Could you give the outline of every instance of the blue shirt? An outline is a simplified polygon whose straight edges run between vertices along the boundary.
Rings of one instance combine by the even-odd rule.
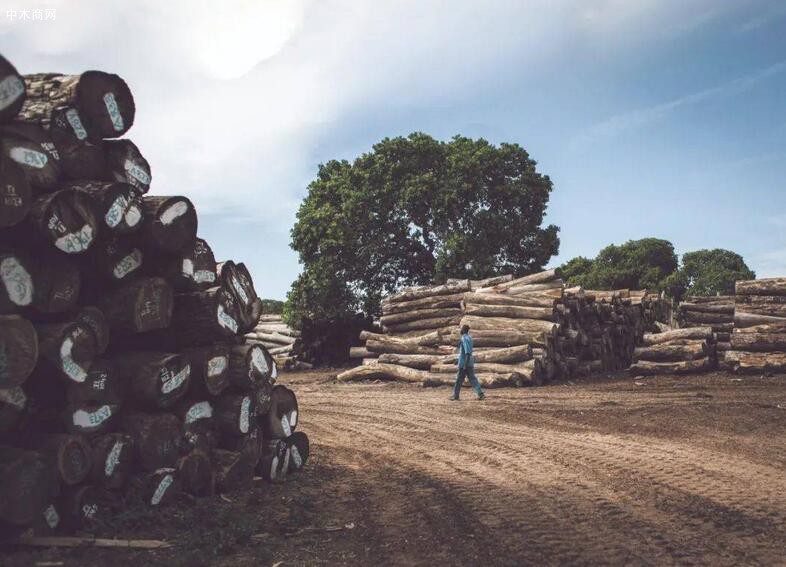
[[[458,347],[459,352],[458,361],[458,368],[461,369],[474,366],[473,343],[471,336],[468,333],[461,335]]]

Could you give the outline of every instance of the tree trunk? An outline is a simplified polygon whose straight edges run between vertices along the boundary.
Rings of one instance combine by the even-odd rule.
[[[674,345],[668,343],[636,348],[633,357],[634,361],[671,362],[675,362],[703,358],[707,356],[707,344],[703,341],[696,341],[691,344],[685,345]]]
[[[133,186],[143,195],[148,192],[152,179],[151,167],[135,144],[129,138],[119,140],[108,140],[103,142],[104,159],[106,166],[106,179],[127,183]]]
[[[90,473],[90,483],[112,490],[117,490],[125,486],[133,464],[133,449],[131,436],[121,433],[110,433],[96,438],[92,444],[92,467]]]
[[[378,362],[381,363],[399,365],[422,370],[429,370],[433,364],[437,364],[443,359],[443,355],[431,355],[417,354],[409,355],[401,354],[388,353],[379,355]]]
[[[786,353],[782,352],[752,352],[733,350],[725,351],[724,361],[728,364],[736,371],[745,372],[782,372],[786,371]]]
[[[557,292],[561,295],[564,288],[564,282],[561,280],[556,280],[549,282],[523,285],[515,287],[511,287],[505,290],[504,293],[515,296],[518,295],[523,295],[535,292],[543,292],[556,290],[555,295]],[[479,290],[479,292],[483,292],[483,290]]]
[[[63,175],[58,153],[48,132],[41,127],[33,124],[13,123],[2,127],[0,134],[0,151],[4,159],[8,159],[18,165],[22,172],[28,185],[33,189],[46,192],[55,190]]]
[[[54,498],[58,490],[58,481],[56,472],[48,458],[40,453],[0,445],[0,500],[3,504],[0,508],[0,521],[19,526],[28,525],[36,519]]]
[[[251,394],[224,394],[214,400],[214,418],[217,425],[221,432],[230,437],[238,437],[248,434],[252,424],[256,422],[256,396]]]
[[[86,193],[71,189],[64,189],[43,196],[34,202],[30,212],[30,218],[37,231],[50,244],[59,250],[69,254],[80,254],[88,250],[93,245],[97,235],[98,227],[98,222],[93,212],[89,198]]]
[[[681,329],[655,334],[644,334],[642,340],[642,344],[648,346],[656,345],[670,342],[676,339],[691,339],[712,340],[712,329],[709,327],[692,327],[694,328]]]
[[[108,404],[118,406],[122,404],[127,398],[128,383],[125,376],[116,370],[114,365],[108,360],[100,359],[94,361],[84,381],[80,382],[70,381],[67,392],[67,403],[72,406],[81,405],[101,405]]]
[[[176,253],[190,245],[196,239],[197,225],[197,217],[194,207],[190,200],[182,196],[153,196],[145,195],[142,200],[144,219],[140,233],[144,243],[148,247],[157,252]]]
[[[386,315],[381,317],[380,321],[382,325],[388,328],[413,322],[432,319],[449,318],[454,318],[462,314],[462,310],[458,307],[453,308],[435,309],[422,309]]]
[[[383,363],[379,363],[369,365],[359,366],[341,373],[337,376],[337,380],[341,382],[345,382],[376,379],[389,379],[406,382],[415,383],[420,383],[429,378],[429,373],[424,371],[412,369],[404,366]]]
[[[20,113],[21,117],[26,120],[44,123],[50,118],[54,109],[64,106],[72,106],[78,109],[84,123],[83,125],[92,141],[97,142],[104,138],[116,138],[121,136],[133,125],[135,113],[134,101],[130,90],[124,80],[116,75],[98,71],[88,71],[79,75],[63,75],[52,73],[24,75],[27,97]]]
[[[551,282],[561,277],[560,268],[544,271],[519,278],[514,279],[495,285],[490,285],[477,290],[481,293],[506,293],[511,289],[529,285],[537,285]]]
[[[206,346],[187,348],[180,352],[190,360],[191,368],[191,391],[199,395],[208,394],[212,396],[219,396],[229,385],[229,367],[230,345],[217,343]]]
[[[0,124],[6,123],[13,119],[17,116],[24,104],[26,97],[26,87],[23,78],[17,71],[13,64],[0,55]]]
[[[742,328],[740,327],[735,327],[734,334],[741,333],[755,333],[759,334],[778,333],[786,333],[786,321],[782,321],[782,322],[757,325]]]
[[[33,199],[32,189],[22,168],[12,160],[0,153],[0,228],[11,227],[21,222],[28,213],[32,205]]]
[[[0,389],[0,434],[4,434],[14,430],[24,414],[27,404],[27,397],[24,391],[21,387],[17,386],[9,389]]]
[[[730,340],[733,351],[786,352],[786,333],[773,333],[769,334],[757,333],[733,333]]]
[[[62,434],[34,436],[31,441],[31,447],[50,458],[61,482],[66,485],[76,485],[86,479],[92,466],[92,450],[82,437],[76,435]]]
[[[308,459],[309,453],[309,440],[306,434],[301,432],[295,432],[285,440],[290,452],[290,457],[289,462],[288,473],[296,472],[302,469],[305,465]]]
[[[28,320],[16,315],[0,315],[0,389],[12,388],[23,384],[35,367],[38,360],[39,352],[38,338],[35,328]]]
[[[146,265],[146,256],[142,250],[127,239],[109,238],[98,241],[88,255],[89,270],[97,277],[89,279],[84,282],[88,288],[88,294],[97,297],[105,293],[106,283],[114,288],[133,279],[142,273],[143,269]]]
[[[392,295],[382,300],[383,305],[407,301],[411,301],[428,297],[448,295],[470,291],[470,284],[469,280],[460,280],[455,283],[435,286],[425,286],[407,289]]]
[[[711,368],[710,358],[700,358],[702,359],[676,362],[661,362],[639,361],[634,364],[630,367],[631,372],[645,375],[668,374],[684,374],[701,372]]]
[[[369,339],[366,343],[366,347],[370,352],[381,354],[385,353],[396,354],[414,354],[443,355],[448,354],[453,351],[451,347],[443,346],[427,346],[415,344],[406,340],[398,339],[394,337],[387,337],[383,339]]]
[[[474,304],[465,302],[463,305],[464,313],[468,316],[491,317],[504,317],[518,319],[536,319],[550,321],[555,321],[555,312],[554,308],[548,307],[529,307],[509,305]]]
[[[265,341],[270,343],[274,343],[278,345],[293,345],[299,340],[295,337],[292,337],[287,335],[283,335],[278,333],[262,333],[258,332],[254,334],[254,339],[261,341]]]
[[[485,330],[472,329],[471,333],[474,347],[508,347],[526,345],[544,347],[551,344],[552,338],[541,331],[521,331],[502,329],[493,329]],[[460,338],[460,334],[458,330],[450,330],[441,334],[441,340],[443,344],[453,345],[457,345]]]
[[[377,357],[376,353],[372,353],[365,347],[350,347],[349,356],[352,359],[373,358]]]
[[[154,471],[158,469],[175,466],[177,461],[186,447],[186,441],[181,423],[174,415],[166,413],[151,414],[127,412],[123,417],[123,430],[132,437],[135,456],[134,462],[145,471]]]
[[[404,301],[393,303],[387,303],[382,306],[383,314],[390,315],[424,309],[439,309],[458,308],[465,293],[456,293],[454,294],[426,297],[409,301]]]
[[[32,304],[35,296],[34,275],[34,265],[25,255],[5,250],[0,250],[0,299],[0,314],[6,314],[15,313]]]
[[[103,354],[108,346],[110,329],[108,320],[104,314],[98,307],[92,306],[85,306],[80,309],[76,316],[76,322],[83,324],[91,329],[96,339],[96,351],[97,355]]]
[[[167,280],[177,292],[188,292],[203,291],[216,285],[217,279],[215,258],[211,249],[205,240],[198,238],[178,253],[172,256],[165,256],[155,263],[156,272]]]
[[[540,362],[537,358],[531,360],[514,364],[506,364],[489,362],[481,363],[475,363],[474,368],[475,372],[479,374],[491,373],[494,374],[506,374],[515,373],[520,374],[530,380],[540,372]],[[458,371],[458,366],[454,363],[448,364],[435,364],[430,369],[432,373],[446,373],[456,375]]]
[[[36,326],[36,331],[38,335],[41,358],[48,363],[48,369],[53,369],[56,373],[69,381],[82,382],[87,378],[87,374],[96,357],[97,349],[96,340],[92,330],[84,324],[75,322],[41,324]]]
[[[475,375],[482,387],[488,388],[529,385],[526,378],[517,373],[505,373],[501,374],[495,373],[480,373]],[[447,374],[433,373],[421,384],[425,387],[447,386],[453,387],[455,380],[455,376],[451,376]],[[469,387],[469,383],[466,379],[463,384],[465,388]]]
[[[738,314],[762,315],[775,317],[786,318],[786,303],[776,303],[737,304],[735,313]]]
[[[482,304],[500,306],[504,305],[526,307],[555,308],[558,302],[557,299],[552,296],[543,295],[536,292],[519,296],[512,296],[503,294],[487,292],[483,293],[477,292],[463,294],[463,305],[471,304],[474,305]]]
[[[205,451],[198,449],[194,449],[178,461],[177,466],[178,475],[186,492],[195,496],[208,496],[214,494],[215,482],[213,467],[210,457]]]
[[[141,229],[144,216],[142,205],[142,199],[138,191],[131,184],[120,182],[113,182],[82,180],[70,183],[64,187],[83,192],[88,195],[100,227],[100,231],[104,234],[126,235]]]
[[[84,126],[84,121],[76,107],[65,106],[56,109],[52,112],[49,127],[49,133],[59,155],[63,177],[70,180],[91,179],[101,179],[105,177],[107,168],[104,151],[101,140],[91,141]]]
[[[293,391],[281,385],[278,385],[272,388],[270,409],[267,416],[262,416],[259,421],[265,435],[265,439],[271,439],[285,438],[290,436],[297,425],[298,421],[298,405],[296,396]]]
[[[171,288],[166,281],[160,278],[141,278],[127,283],[120,287],[105,293],[99,302],[99,307],[105,314],[110,324],[112,333],[122,335],[135,334],[168,327],[173,317],[173,296]]]
[[[241,452],[235,452],[223,450],[216,450],[213,454],[215,473],[216,487],[219,493],[230,493],[247,489],[252,485],[256,463],[245,454]]]
[[[779,317],[767,315],[763,315],[741,312],[736,309],[734,319],[734,329],[744,328],[761,325],[774,324],[786,324],[786,317]]]
[[[183,346],[195,346],[230,340],[238,335],[240,331],[240,323],[239,308],[233,295],[223,287],[215,287],[203,292],[176,294],[175,299],[172,320],[170,328],[178,343]]]
[[[272,369],[272,358],[267,353],[265,348],[260,345],[236,345],[231,347],[229,367],[229,383],[241,392],[248,392],[257,387],[260,382],[269,381]]]
[[[517,319],[497,317],[488,317],[468,316],[461,318],[460,325],[469,325],[471,330],[493,330],[491,331],[505,330],[521,332],[540,332],[547,336],[556,337],[560,327],[557,323],[532,319]]]
[[[223,286],[234,295],[240,308],[241,320],[241,333],[247,333],[256,327],[261,311],[261,303],[255,290],[251,276],[244,263],[235,263],[231,261],[218,263],[216,268],[219,280],[223,282]]]
[[[694,324],[701,324],[732,323],[733,319],[733,314],[725,313],[707,313],[695,311],[691,312],[688,312],[681,314],[680,318],[684,321]]]
[[[733,315],[734,311],[734,303],[733,299],[725,303],[695,303],[683,302],[679,304],[679,310],[682,312],[711,313],[720,314]]]
[[[156,352],[135,352],[131,351],[115,355],[112,359],[112,363],[128,386],[135,400],[144,407],[153,410],[158,410],[172,407],[188,390],[191,369],[189,359],[179,354],[171,354]]]
[[[80,296],[81,284],[80,270],[68,256],[51,252],[39,255],[34,267],[33,278],[33,306],[39,312],[45,314],[53,314],[66,312],[74,308]]]
[[[786,295],[786,277],[781,277],[777,278],[772,278],[752,280],[742,281],[735,282],[735,292],[737,296],[744,295],[766,295],[781,296]]]
[[[533,348],[528,344],[516,346],[482,351],[474,351],[475,363],[491,363],[512,364],[531,360],[533,357]],[[454,354],[446,357],[441,357],[440,362],[446,364],[455,364],[458,356]]]

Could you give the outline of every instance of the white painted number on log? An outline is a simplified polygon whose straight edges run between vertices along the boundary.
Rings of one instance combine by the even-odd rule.
[[[111,406],[105,405],[93,412],[89,412],[81,409],[74,412],[72,419],[75,426],[82,428],[90,428],[98,426],[112,416]]]
[[[6,257],[0,263],[0,279],[2,279],[7,294],[11,302],[19,306],[26,306],[31,304],[33,293],[32,278],[25,268],[21,265],[17,259],[13,257]]]
[[[111,477],[119,463],[123,448],[125,444],[123,441],[116,441],[106,458],[104,470],[106,477]]]
[[[290,450],[291,457],[294,463],[296,468],[298,469],[302,468],[303,464],[302,458],[297,447],[298,446],[293,445]]]
[[[162,383],[161,390],[163,394],[168,394],[183,384],[190,375],[190,364],[186,364],[177,374],[172,375],[169,369],[165,368],[161,369],[161,377]]]
[[[252,364],[260,373],[264,374],[268,372],[268,365],[262,349],[255,346],[252,350]]]
[[[121,260],[117,262],[113,270],[113,275],[118,281],[137,269],[142,264],[142,253],[139,249],[135,249]]]
[[[72,359],[72,352],[74,344],[74,339],[68,336],[63,342],[60,347],[61,367],[64,373],[70,378],[76,382],[83,383],[87,376],[86,371],[76,362]]]
[[[224,356],[212,357],[208,362],[207,376],[211,378],[222,374],[226,368],[228,363],[228,357]]]
[[[225,311],[223,306],[219,304],[217,311],[217,316],[219,324],[224,328],[229,329],[232,333],[237,334],[238,330],[238,325],[236,321],[227,313]]]
[[[115,228],[123,219],[124,212],[129,203],[128,198],[124,195],[119,195],[113,202],[105,216],[105,223],[111,228]]]
[[[126,159],[124,163],[124,168],[128,176],[140,183],[131,183],[138,186],[140,184],[145,185],[149,185],[151,180],[150,177],[146,171],[130,159]]]
[[[250,417],[250,407],[251,401],[250,397],[247,396],[243,398],[241,403],[241,407],[239,423],[239,428],[242,433],[246,433],[249,431]]]
[[[60,518],[56,510],[52,504],[45,509],[43,513],[45,520],[47,524],[51,529],[55,529],[59,524]]]
[[[12,104],[25,91],[24,83],[17,75],[11,75],[4,78],[0,82],[0,110],[3,110]]]
[[[59,238],[55,242],[55,246],[62,251],[69,253],[81,253],[89,248],[93,239],[93,231],[92,226],[85,224],[78,232],[67,234]]]
[[[150,501],[151,505],[155,506],[159,504],[164,496],[167,490],[173,482],[175,480],[171,474],[166,474],[162,479],[156,489]]]
[[[282,416],[280,421],[282,428],[283,431],[286,437],[290,436],[292,432],[291,429],[288,417],[289,416],[285,415],[283,416]]]
[[[277,477],[278,461],[279,463],[278,457],[277,455],[272,458],[270,472],[270,476],[271,480],[273,480]]]
[[[160,221],[165,225],[169,225],[188,211],[188,204],[184,201],[179,201],[169,206],[160,216]]]
[[[114,129],[119,132],[124,129],[124,122],[115,98],[113,93],[109,92],[103,96],[103,100],[112,123]]]
[[[28,166],[37,169],[41,169],[45,167],[48,161],[48,157],[44,153],[22,147],[15,147],[10,150],[9,154],[10,158],[20,164]]]
[[[298,416],[298,412],[297,410],[293,410],[290,415],[290,417],[289,421],[292,428],[296,427]]]
[[[82,123],[79,115],[76,109],[73,108],[66,111],[66,118],[73,131],[78,140],[83,140],[87,137],[87,133]]]
[[[212,417],[212,406],[207,400],[202,402],[199,402],[190,407],[185,417],[185,423],[188,424],[192,423],[200,419],[206,419]]]

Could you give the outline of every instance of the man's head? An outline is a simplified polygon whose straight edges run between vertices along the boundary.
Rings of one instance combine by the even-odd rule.
[[[469,325],[465,324],[461,326],[461,334],[464,335],[469,333],[470,329]]]

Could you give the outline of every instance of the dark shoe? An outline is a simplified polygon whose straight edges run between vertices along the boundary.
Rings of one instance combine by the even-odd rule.
[[[459,401],[459,398],[455,396],[452,396],[448,399],[451,401]]]
[[[485,399],[485,393],[480,393],[482,394],[478,395],[478,401],[481,401]]]

